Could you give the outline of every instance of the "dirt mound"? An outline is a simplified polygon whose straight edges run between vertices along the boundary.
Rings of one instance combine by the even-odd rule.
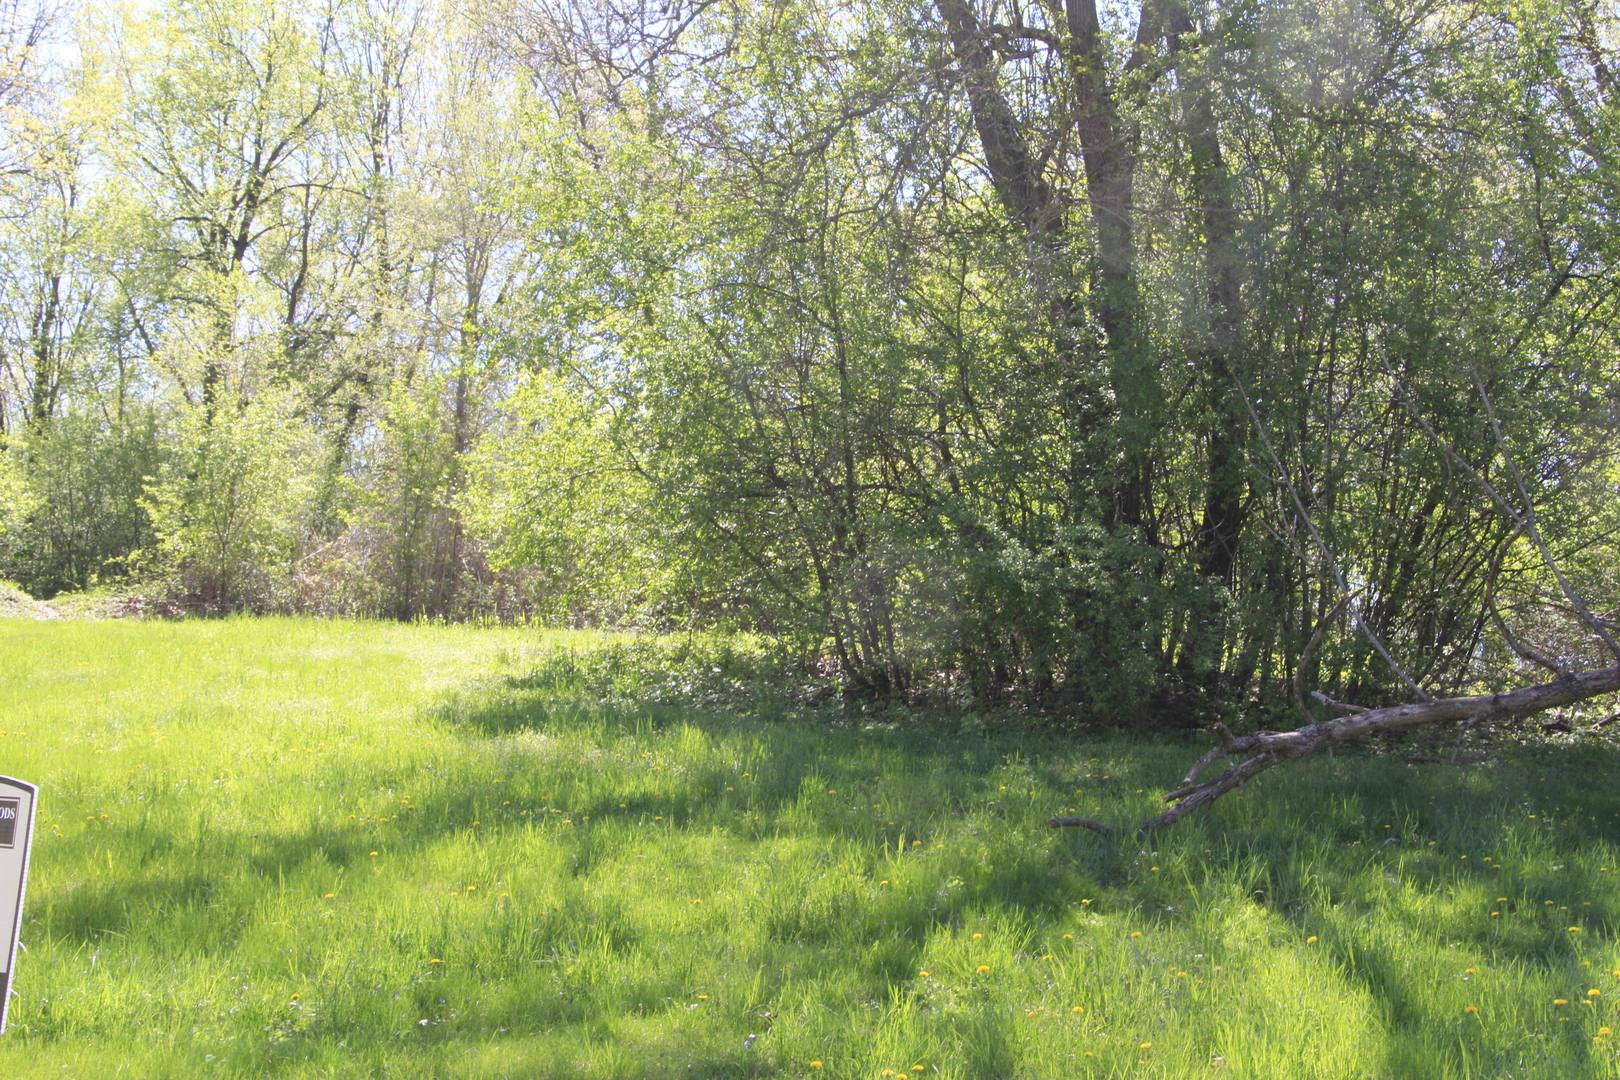
[[[0,581],[0,618],[12,618],[57,619],[63,616],[48,604],[33,599],[16,586],[8,582]]]

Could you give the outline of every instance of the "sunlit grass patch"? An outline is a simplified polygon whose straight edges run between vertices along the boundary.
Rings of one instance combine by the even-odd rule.
[[[767,686],[767,667],[748,643],[630,641],[589,635],[276,620],[169,623],[0,623],[0,725],[5,771],[42,784],[42,810],[11,1031],[0,1042],[0,1075],[264,1076],[945,1077],[1613,1077],[1619,978],[1615,753],[1583,748],[1577,774],[1552,750],[1469,768],[1338,757],[1282,770],[1151,842],[1050,831],[1045,817],[1069,810],[1115,822],[1139,821],[1195,751],[1184,744],[868,724],[800,708]]]

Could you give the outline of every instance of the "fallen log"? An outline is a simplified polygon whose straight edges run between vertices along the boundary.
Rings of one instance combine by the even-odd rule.
[[[1171,808],[1138,826],[1137,832],[1147,832],[1173,824],[1199,806],[1205,806],[1278,764],[1303,758],[1324,749],[1372,734],[1459,722],[1472,725],[1511,715],[1528,715],[1620,691],[1620,666],[1566,674],[1554,681],[1500,693],[1437,699],[1355,712],[1347,716],[1310,723],[1289,732],[1262,731],[1238,738],[1221,723],[1214,726],[1219,743],[1193,765],[1176,789],[1163,797]],[[1055,817],[1048,820],[1051,827],[1082,827],[1105,833],[1115,831],[1110,826],[1085,818]],[[1199,783],[1199,776],[1217,759],[1252,755],[1214,779]],[[1327,702],[1332,708],[1348,708],[1336,702]]]

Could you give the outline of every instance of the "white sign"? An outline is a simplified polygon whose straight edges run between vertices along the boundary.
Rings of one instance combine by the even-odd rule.
[[[38,792],[34,785],[0,775],[0,959],[5,962],[0,974],[0,1032],[4,1031],[11,992]]]

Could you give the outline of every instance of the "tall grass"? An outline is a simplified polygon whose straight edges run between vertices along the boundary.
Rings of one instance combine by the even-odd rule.
[[[41,784],[41,812],[10,1029],[0,1040],[0,1075],[8,1077],[884,1077],[1018,1078],[1235,1076],[1352,1078],[1615,1077],[1620,979],[1620,789],[1614,748],[1580,741],[1465,767],[1366,758],[1311,761],[1275,773],[1150,843],[1048,830],[1045,817],[1070,810],[1123,823],[1142,819],[1196,751],[1186,745],[987,730],[982,725],[902,726],[801,715],[751,673],[745,647],[709,642],[694,651],[585,635],[284,620],[161,623],[0,621],[0,770]]]

